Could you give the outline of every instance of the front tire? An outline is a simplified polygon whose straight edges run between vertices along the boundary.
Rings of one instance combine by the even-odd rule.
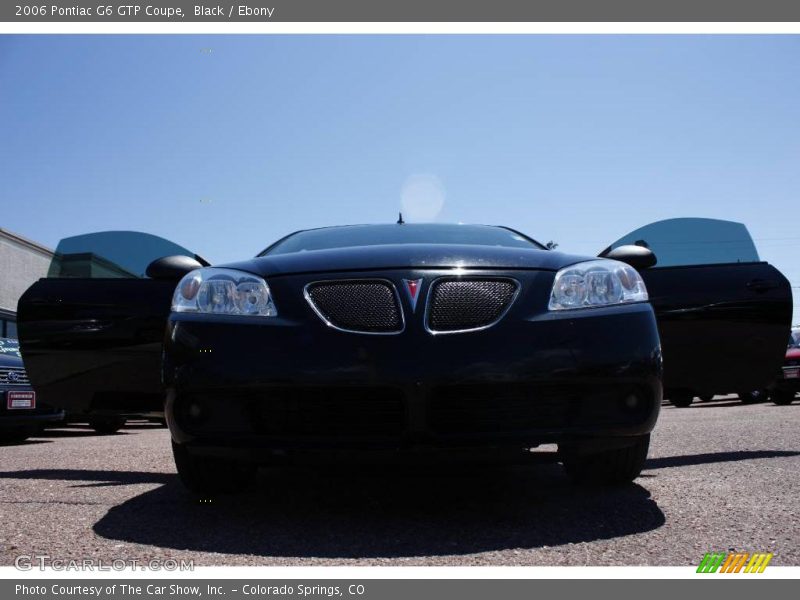
[[[89,426],[99,434],[104,435],[110,435],[118,432],[126,423],[126,419],[122,417],[93,417],[89,419]]]
[[[176,444],[173,440],[172,445],[173,454],[178,474],[184,486],[196,494],[205,495],[220,493],[233,493],[241,491],[253,480],[256,470],[254,466],[239,462],[214,457],[200,456],[193,456],[183,444]]]
[[[791,390],[774,390],[771,394],[771,398],[774,404],[783,406],[786,405],[790,405],[794,401],[795,397],[795,392]]]
[[[639,476],[645,464],[649,448],[650,434],[636,438],[632,445],[620,448],[616,448],[587,454],[573,452],[568,449],[562,453],[561,461],[566,472],[576,483],[594,485],[620,485],[630,483]]]

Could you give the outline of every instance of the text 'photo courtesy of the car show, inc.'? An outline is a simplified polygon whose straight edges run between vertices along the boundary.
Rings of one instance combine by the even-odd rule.
[[[753,593],[800,578],[800,77],[800,16],[796,5],[770,0],[759,13],[752,4],[597,5],[407,3],[388,8],[352,0],[199,4],[177,0],[145,5],[56,1],[0,9],[0,598],[291,598],[530,597],[535,594],[626,594]]]

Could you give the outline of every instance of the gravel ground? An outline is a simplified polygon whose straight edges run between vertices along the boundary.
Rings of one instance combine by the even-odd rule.
[[[327,469],[263,470],[254,491],[202,503],[185,492],[175,476],[167,430],[138,423],[113,436],[98,436],[83,428],[56,429],[20,445],[0,448],[0,564],[11,564],[18,554],[46,554],[59,559],[194,559],[196,565],[361,564],[419,565],[696,565],[705,551],[774,551],[773,565],[800,565],[800,402],[784,408],[768,404],[746,406],[731,398],[683,409],[664,407],[654,435],[647,469],[635,484],[616,490],[594,490],[572,486],[557,465],[391,471],[379,474]]]

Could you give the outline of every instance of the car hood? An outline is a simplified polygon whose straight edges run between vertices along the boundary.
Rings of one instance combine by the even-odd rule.
[[[294,274],[393,269],[430,269],[453,268],[478,269],[522,269],[555,270],[588,259],[549,250],[466,245],[416,244],[403,244],[362,247],[354,247],[270,255],[249,260],[217,266],[243,270],[263,276],[270,276]]]

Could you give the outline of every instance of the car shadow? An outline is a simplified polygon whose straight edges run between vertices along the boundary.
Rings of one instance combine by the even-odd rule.
[[[25,446],[41,444],[52,443],[52,440],[26,439],[25,440],[5,441],[6,440],[0,441],[0,447],[4,447]],[[38,434],[35,435],[38,437]]]
[[[701,402],[696,400],[688,407],[677,407],[669,402],[662,403],[662,409],[668,409],[681,410],[703,408],[717,408],[753,406],[756,403],[749,405],[745,405],[738,399],[725,399],[721,400],[714,400],[706,402]]]
[[[552,546],[625,536],[659,528],[666,519],[646,489],[634,484],[614,489],[588,489],[572,485],[555,464],[536,468],[506,467],[492,469],[361,472],[351,469],[271,469],[263,471],[253,489],[243,494],[200,499],[186,492],[176,479],[113,508],[93,527],[96,534],[112,539],[175,549],[277,557],[382,558],[466,554],[507,549]]]
[[[159,424],[144,422],[127,423],[120,431],[112,433],[99,433],[89,426],[80,424],[71,424],[61,425],[47,429],[35,435],[36,438],[56,438],[79,437],[103,437],[127,435],[130,433],[125,430],[143,431],[148,430],[162,430],[166,432],[168,430]]]
[[[704,464],[711,464],[723,462],[729,462],[756,459],[791,457],[800,455],[800,451],[773,451],[762,450],[758,451],[736,451],[665,457],[648,459],[647,463],[644,470],[689,466]]]
[[[36,438],[63,438],[86,437],[109,437],[114,436],[127,435],[124,431],[120,431],[110,434],[100,434],[89,428],[67,426],[56,429],[46,429],[45,431],[36,434]]]
[[[167,431],[166,426],[156,423],[144,421],[128,421],[122,429],[143,430],[162,430]]]
[[[646,489],[636,483],[616,488],[590,488],[572,485],[557,464],[535,466],[428,468],[393,467],[389,469],[343,467],[279,469],[264,469],[253,488],[242,494],[202,498],[189,494],[172,473],[135,471],[44,469],[0,473],[0,479],[36,479],[80,482],[82,487],[158,484],[156,488],[140,494],[109,510],[93,527],[95,533],[108,539],[175,549],[269,557],[384,558],[458,555],[518,548],[537,548],[615,538],[654,530],[665,524],[664,514]],[[710,453],[649,459],[641,482],[658,476],[659,469],[694,465],[800,455],[800,451],[761,451]]]
[[[0,479],[21,479],[36,480],[93,482],[106,485],[127,485],[147,483],[152,484],[164,484],[172,482],[177,478],[173,473],[151,472],[102,470],[37,469],[0,472]]]
[[[712,408],[739,407],[743,408],[761,405],[772,404],[767,400],[750,403],[744,403],[740,400],[734,398],[733,400],[715,401],[700,403],[694,403],[691,407],[692,409],[703,408],[707,409]]]

